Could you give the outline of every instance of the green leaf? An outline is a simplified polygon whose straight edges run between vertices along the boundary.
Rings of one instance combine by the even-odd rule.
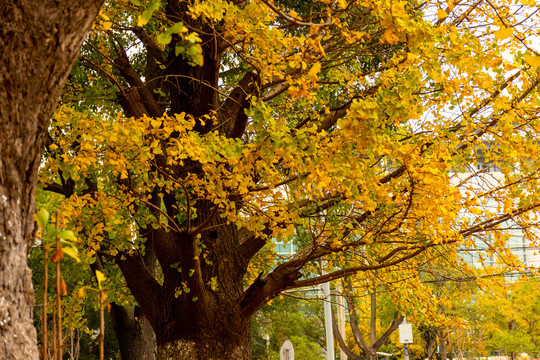
[[[189,47],[187,51],[187,55],[191,57],[195,57],[200,54],[202,53],[202,47],[198,44]]]
[[[187,37],[186,35],[185,39],[186,40],[192,43],[196,43],[201,41],[197,33],[193,32],[194,33],[190,33]]]
[[[78,250],[77,248],[73,247],[63,247],[63,250],[64,254],[68,255],[79,263],[80,261]]]
[[[166,30],[166,32],[173,33],[180,33],[188,31],[186,30],[188,29],[184,26],[183,22],[178,22],[171,27]]]
[[[73,231],[69,230],[64,230],[59,233],[59,237],[66,240],[70,240],[76,242],[77,240],[76,236],[74,235]]]
[[[175,56],[179,56],[180,54],[185,52],[185,47],[179,43],[177,43],[175,47]]]
[[[171,34],[164,32],[157,36],[156,39],[160,44],[165,45],[169,44],[171,42],[172,38]]]
[[[165,45],[166,45],[172,41],[172,34],[176,34],[175,33],[179,34],[187,31],[187,29],[182,22],[178,22],[171,27],[166,29],[164,32],[157,36],[157,40],[160,44]]]
[[[37,216],[37,220],[40,225],[42,230],[44,231],[46,229],[50,216],[49,212],[46,209],[42,208],[41,208],[38,213]]]
[[[139,16],[138,23],[139,26],[145,25],[149,21],[153,14],[160,6],[161,5],[160,0],[153,0],[149,5],[147,9]]]
[[[48,236],[53,237],[53,238],[57,236],[59,234],[59,230],[57,230],[55,224],[53,224],[49,223],[47,226],[47,232]]]

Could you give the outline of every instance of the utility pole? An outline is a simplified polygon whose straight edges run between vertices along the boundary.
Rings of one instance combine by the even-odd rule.
[[[330,284],[331,283],[327,282],[322,285],[323,291],[325,299],[324,300],[325,327],[326,331],[327,356],[327,360],[334,360],[334,347],[333,338],[332,319],[331,321],[332,314],[331,305],[332,307],[331,301]]]
[[[332,330],[332,310],[330,286],[330,282],[322,283],[322,287],[324,296],[324,309],[325,323],[327,351],[327,360],[335,360],[334,355],[333,328]],[[326,273],[325,270],[327,264],[327,260],[322,260],[321,265],[323,275]]]
[[[413,343],[412,325],[408,323],[406,323],[406,316],[404,316],[403,321],[401,325],[399,325],[399,335],[400,343],[404,344],[404,360],[409,360],[409,343]]]

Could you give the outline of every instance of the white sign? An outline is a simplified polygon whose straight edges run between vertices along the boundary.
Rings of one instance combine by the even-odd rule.
[[[294,351],[292,343],[289,340],[285,340],[280,350],[280,360],[294,360]]]
[[[412,324],[406,323],[402,323],[399,327],[399,342],[403,344],[406,344],[413,343],[413,341]]]

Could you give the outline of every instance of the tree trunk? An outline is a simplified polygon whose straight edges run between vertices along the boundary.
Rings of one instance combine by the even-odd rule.
[[[374,286],[370,295],[371,303],[370,309],[371,307],[370,330],[370,354],[368,354],[368,359],[372,360],[376,360],[377,356],[375,347],[375,343],[377,339],[376,327],[377,323],[377,303],[376,286]]]
[[[428,360],[432,360],[435,352],[435,344],[436,346],[435,338],[432,337],[427,340],[427,358]]]
[[[225,359],[244,360],[252,360],[249,326],[242,325],[241,327],[230,326],[233,330],[225,332],[218,326],[208,329],[202,329],[198,331],[189,339],[176,339],[157,346],[157,360],[170,360],[174,359],[193,360],[221,360]]]
[[[447,358],[446,344],[447,344],[446,340],[446,336],[444,328],[439,331],[439,340],[440,350],[441,360],[446,360]]]
[[[122,360],[151,360],[155,359],[155,355],[156,341],[154,332],[145,315],[144,315],[137,306],[134,311],[117,305],[113,303],[111,306],[111,315],[115,332],[119,345]]]
[[[156,337],[151,325],[139,306],[122,306],[112,302],[110,312],[114,330],[119,346],[121,359],[126,360],[155,360]],[[148,249],[145,253],[144,260],[147,268],[155,275],[156,269],[156,261],[152,249]],[[95,255],[96,261],[89,266],[94,274],[98,271],[105,272],[101,256]]]
[[[62,87],[81,46],[84,38],[101,4],[101,0],[44,1],[38,2],[26,0],[2,0],[0,4],[0,79],[0,353],[3,359],[38,359],[38,354],[35,329],[32,322],[33,293],[30,270],[26,267],[28,250],[33,241],[35,204],[34,196],[37,180],[37,174],[48,123]]]

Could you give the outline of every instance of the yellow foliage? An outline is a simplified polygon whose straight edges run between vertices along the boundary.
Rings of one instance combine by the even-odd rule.
[[[440,7],[437,11],[437,16],[439,20],[444,20],[447,16],[448,18],[448,13],[442,9]]]
[[[448,262],[465,271],[471,271],[461,258],[464,248],[475,249],[474,237],[492,239],[491,248],[505,247],[501,228],[507,220],[526,228],[534,218],[525,215],[538,205],[540,183],[535,172],[539,169],[538,112],[540,105],[536,76],[528,67],[540,67],[539,57],[524,52],[512,12],[504,12],[504,0],[491,7],[449,2],[447,12],[434,3],[372,0],[357,3],[322,1],[310,3],[310,10],[262,0],[238,4],[221,1],[193,1],[175,17],[163,1],[151,1],[153,11],[110,6],[101,29],[94,30],[61,104],[51,123],[52,144],[47,147],[40,178],[45,187],[62,190],[68,195],[62,204],[88,258],[98,250],[118,259],[128,254],[135,259],[157,240],[164,271],[179,271],[185,286],[166,284],[184,297],[189,288],[196,307],[205,302],[204,292],[247,288],[261,274],[260,284],[284,281],[267,295],[273,296],[283,289],[317,282],[319,259],[328,260],[328,272],[355,269],[364,271],[367,279],[376,275],[392,284],[415,278],[419,298],[430,299],[434,296],[417,278],[431,264]],[[299,259],[278,258],[272,246],[274,240],[294,242]],[[240,264],[234,284],[225,286],[220,268]],[[403,289],[404,300],[417,296]],[[123,29],[135,29],[138,41]],[[429,316],[436,317],[436,309],[425,309]],[[438,302],[448,308],[454,299]],[[177,276],[160,277],[161,284]],[[100,287],[105,276],[96,274]],[[539,21],[531,17],[530,28]],[[192,269],[191,277],[181,270]]]
[[[540,67],[540,56],[526,54],[525,56],[524,54],[524,58],[527,64],[528,64],[534,68],[536,68]]]
[[[497,39],[502,40],[507,38],[513,35],[514,31],[514,29],[510,27],[511,28],[502,28],[494,33],[494,34]]]

